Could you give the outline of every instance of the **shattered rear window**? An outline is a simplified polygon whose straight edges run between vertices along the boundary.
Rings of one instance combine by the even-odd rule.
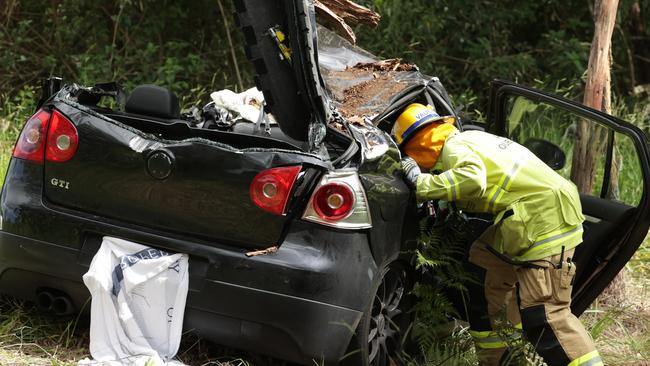
[[[365,116],[371,118],[384,110],[389,104],[393,96],[410,86],[423,83],[431,78],[420,73],[416,65],[405,63],[398,59],[381,60],[369,52],[349,42],[326,28],[319,26],[318,30],[319,44],[319,64],[321,73],[334,104],[343,117],[351,121],[360,120]]]

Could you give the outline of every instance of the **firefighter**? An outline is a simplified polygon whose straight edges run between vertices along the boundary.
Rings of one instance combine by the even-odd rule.
[[[532,343],[549,366],[603,366],[602,360],[591,338],[570,308],[572,287],[576,266],[572,260],[575,247],[581,243],[584,219],[576,186],[555,172],[526,148],[508,139],[479,131],[459,132],[454,126],[455,118],[438,116],[433,107],[415,103],[408,106],[398,118],[393,128],[393,134],[401,150],[408,156],[402,162],[406,182],[415,189],[418,202],[433,200],[453,201],[458,209],[469,212],[494,214],[494,222],[472,245],[469,252],[469,263],[479,277],[480,286],[468,286],[470,294],[469,315],[470,328],[481,365],[508,364],[512,351],[520,341],[522,327],[526,339]],[[435,168],[440,174],[421,173],[421,168],[430,171]],[[503,328],[504,323],[510,323],[511,328]]]

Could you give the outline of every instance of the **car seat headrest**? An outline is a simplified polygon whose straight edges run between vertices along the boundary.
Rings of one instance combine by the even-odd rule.
[[[178,99],[176,95],[168,89],[154,85],[139,85],[130,94],[125,105],[125,112],[167,119],[180,119],[180,107]]]

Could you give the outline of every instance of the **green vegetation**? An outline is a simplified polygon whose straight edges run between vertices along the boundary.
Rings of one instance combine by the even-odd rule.
[[[223,15],[228,18],[231,32],[233,28],[231,1],[221,1],[226,6],[222,14],[216,1],[202,0],[192,2],[191,6],[182,1],[122,0],[96,2],[88,0],[56,1],[47,4],[40,1],[21,0],[4,2],[0,7],[0,61],[4,68],[0,80],[0,91],[13,96],[24,87],[35,85],[41,76],[56,75],[81,84],[90,84],[115,80],[129,87],[144,83],[157,83],[170,88],[182,96],[194,97],[193,93],[227,87],[236,89],[237,77],[224,32]],[[236,50],[246,86],[252,83],[243,52],[243,46]]]
[[[404,2],[387,0],[367,0],[362,2],[375,8],[383,17],[378,30],[358,28],[359,44],[383,57],[402,57],[418,64],[425,73],[439,77],[457,101],[466,105],[465,110],[486,112],[489,82],[496,77],[530,85],[539,80],[548,81],[549,91],[574,87],[582,93],[582,79],[586,69],[593,32],[593,2],[552,0],[540,1],[520,1],[506,0],[497,2],[467,0],[445,1],[410,0],[407,7]],[[650,0],[621,0],[619,6],[617,24],[612,40],[613,46],[612,93],[634,104],[634,97],[627,99],[638,86],[650,83],[649,73],[650,59],[646,54],[648,48],[650,24]],[[636,4],[640,9],[640,15],[633,11]]]
[[[4,182],[7,166],[9,162],[14,144],[23,124],[35,111],[35,104],[38,99],[38,94],[35,93],[35,87],[26,86],[13,95],[8,93],[4,94],[0,94],[0,182]]]
[[[236,47],[234,61],[224,32],[232,32],[236,45],[242,45],[242,38],[231,19],[232,5],[228,0],[200,0],[189,2],[177,0],[120,0],[104,1],[78,0],[55,0],[46,3],[34,0],[9,0],[0,3],[0,140],[0,178],[2,182],[17,133],[34,110],[41,76],[56,75],[84,85],[115,80],[130,88],[141,83],[156,83],[170,88],[180,96],[184,106],[206,101],[208,92],[224,88],[238,90],[253,85],[251,70],[245,59],[243,47]],[[358,27],[359,44],[382,57],[401,57],[419,65],[423,72],[440,77],[457,104],[464,104],[469,118],[483,120],[486,112],[489,81],[496,77],[513,80],[580,101],[593,27],[589,1],[561,1],[411,0],[407,2],[392,0],[365,0],[360,2],[375,8],[384,17],[377,30]],[[648,240],[626,266],[627,279],[618,291],[626,302],[616,304],[605,294],[583,317],[609,365],[638,365],[650,359],[650,244]],[[88,326],[75,318],[55,319],[41,316],[28,304],[5,298],[0,301],[0,364],[36,365],[71,365],[88,354]],[[650,88],[650,0],[621,0],[613,44],[613,72],[614,114],[650,132],[650,105],[647,92]],[[420,304],[419,348],[410,365],[474,365],[475,359],[466,325],[451,322],[448,329],[426,327],[429,322],[441,323],[440,314],[451,314],[450,306],[431,289],[418,288],[419,296],[430,301]],[[185,336],[179,358],[189,364],[226,366],[278,364],[254,355],[243,355]],[[620,179],[621,197],[630,203],[638,198],[638,170],[625,163]],[[425,255],[419,259],[422,266],[445,271],[456,268],[453,250],[443,260],[434,263]],[[546,136],[551,129],[540,125],[537,136],[548,138],[569,150],[565,136]],[[629,157],[630,145],[622,142],[617,150],[626,162]],[[435,244],[435,238],[425,236],[422,240]],[[640,17],[633,11],[635,3],[640,8]],[[453,334],[441,339],[440,334]]]
[[[25,366],[43,365],[58,366],[75,366],[79,360],[89,357],[89,327],[86,319],[77,317],[62,317],[46,316],[39,313],[34,306],[11,298],[0,297],[0,365]],[[269,358],[252,355],[246,355],[246,359],[236,352],[203,341],[188,333],[183,338],[177,359],[189,365],[216,366],[238,366],[265,365]]]

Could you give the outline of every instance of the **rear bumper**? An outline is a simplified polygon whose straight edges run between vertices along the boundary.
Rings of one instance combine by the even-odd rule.
[[[212,255],[204,257],[190,255],[190,284],[184,324],[186,330],[193,330],[203,337],[224,345],[266,354],[304,364],[313,364],[313,360],[328,364],[335,363],[344,353],[368,300],[369,289],[375,279],[376,270],[370,253],[361,253],[368,243],[339,242],[341,252],[322,253],[316,250],[317,246],[300,244],[300,238],[306,239],[305,232],[298,232],[295,236],[289,235],[277,253],[272,256],[247,258],[242,253],[213,249]],[[87,238],[79,249],[37,240],[0,231],[0,292],[27,299],[33,299],[39,288],[52,288],[67,292],[78,310],[88,306],[89,294],[81,280],[96,249],[93,241]],[[338,235],[329,235],[333,238],[321,237],[326,245]],[[350,266],[350,257],[353,253],[356,266]],[[340,255],[342,259],[340,265],[335,261]],[[371,261],[362,261],[363,255]],[[324,295],[332,301],[323,301]]]

